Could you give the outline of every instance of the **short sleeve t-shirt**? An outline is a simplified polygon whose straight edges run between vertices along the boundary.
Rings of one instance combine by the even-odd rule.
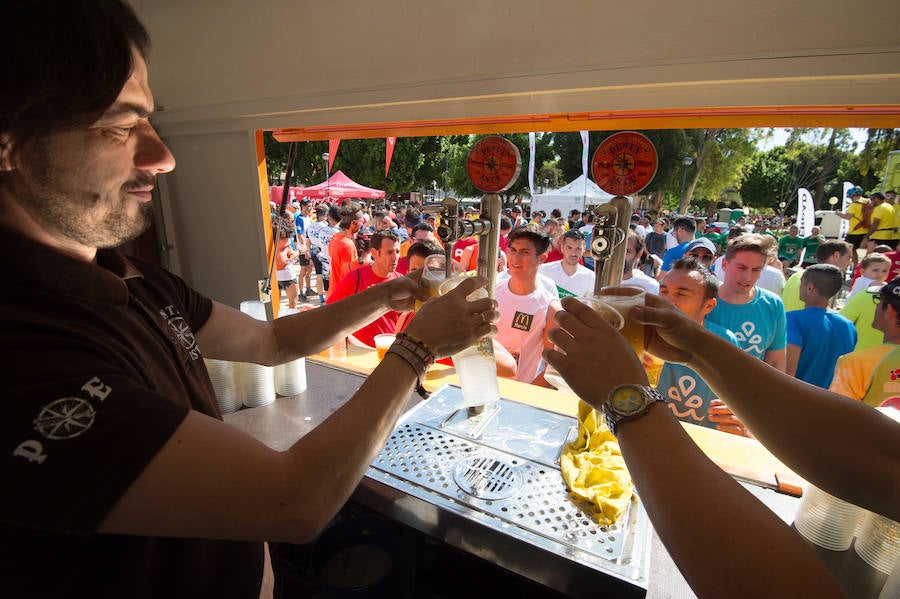
[[[3,421],[3,437],[11,443],[2,471],[8,490],[0,501],[5,568],[4,589],[9,597],[172,597],[191,587],[217,597],[258,596],[263,566],[263,544],[185,539],[96,534],[99,524],[192,410],[220,419],[214,392],[194,335],[208,320],[213,303],[187,286],[181,279],[151,264],[126,259],[116,250],[98,250],[96,264],[84,263],[3,231],[0,240],[8,278],[0,325],[7,407]]]
[[[356,246],[352,238],[340,232],[332,236],[329,242],[328,251],[330,259],[330,277],[333,282],[338,282],[351,271],[351,265],[358,260],[358,255]],[[329,286],[329,296],[332,292]]]
[[[543,370],[544,365],[541,355],[544,345],[543,335],[548,307],[554,300],[558,301],[558,295],[548,287],[539,283],[535,291],[527,295],[518,295],[511,292],[508,287],[509,279],[502,280],[496,287],[495,294],[500,313],[496,340],[513,355],[518,365],[516,380],[530,384]]]
[[[592,271],[581,265],[577,265],[576,271],[571,277],[564,271],[561,260],[556,262],[546,263],[540,266],[540,273],[552,279],[556,285],[559,297],[579,297],[590,293],[593,291],[595,276]]]
[[[682,364],[666,362],[663,366],[657,388],[665,399],[669,408],[679,420],[708,428],[716,428],[716,423],[710,422],[708,414],[710,403],[713,399],[718,399],[716,395],[703,379],[692,369]],[[708,321],[704,323],[706,329],[740,348],[740,344],[732,332]]]
[[[857,334],[852,322],[837,313],[816,307],[808,307],[801,310],[793,311],[786,314],[787,332],[787,343],[801,348],[795,378],[825,389],[830,386],[834,373],[835,365],[839,357],[852,351],[856,343]]]
[[[889,399],[900,397],[900,346],[893,344],[883,344],[848,354],[839,358],[835,370],[834,378],[830,387],[831,391],[863,402],[873,407],[877,407]]]
[[[879,240],[886,241],[894,239],[894,207],[887,202],[883,202],[874,208],[872,214],[872,223],[874,224],[875,220],[879,220],[876,230],[869,236],[873,240]]]
[[[399,278],[401,274],[395,271],[389,273],[387,277],[379,277],[372,268],[370,264],[353,271],[338,282],[334,290],[326,300],[326,304],[332,304],[374,285]],[[395,332],[400,313],[389,310],[365,326],[354,332],[353,336],[360,341],[371,347],[375,347],[374,336],[380,334],[390,334]]]
[[[881,345],[884,341],[884,333],[872,327],[876,307],[872,300],[872,295],[864,291],[849,298],[839,313],[854,323],[858,336],[855,351]]]
[[[804,239],[800,237],[792,237],[788,235],[784,235],[778,242],[779,247],[779,251],[778,255],[779,259],[793,261],[799,258],[800,252],[803,248],[805,244]]]
[[[802,280],[803,271],[799,271],[791,275],[786,281],[781,295],[784,306],[786,312],[790,312],[796,310],[801,310],[805,308],[805,303],[799,299],[799,291]]]
[[[662,271],[669,271],[673,263],[683,257],[690,242],[688,241],[677,245],[666,251],[661,268]]]
[[[780,298],[772,292],[757,287],[755,297],[745,304],[731,304],[720,298],[716,306],[708,316],[708,321],[726,328],[734,333],[744,351],[760,359],[764,359],[766,351],[784,349],[786,345],[786,318],[783,304]]]

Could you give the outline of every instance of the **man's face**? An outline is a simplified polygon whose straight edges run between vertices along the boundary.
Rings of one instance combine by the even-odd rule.
[[[400,246],[399,242],[389,239],[382,239],[379,249],[372,249],[372,253],[374,261],[373,269],[382,274],[395,271],[398,264],[400,252]]]
[[[172,171],[176,161],[148,121],[154,105],[147,78],[146,63],[134,51],[134,70],[112,105],[91,125],[55,130],[18,149],[10,164],[3,163],[1,168],[12,169],[7,178],[11,195],[47,233],[69,247],[92,248],[114,247],[137,236],[149,226],[152,215],[151,194],[158,174]]]
[[[410,255],[408,258],[408,270],[411,272],[423,268],[425,262],[425,258],[421,256]]]
[[[392,220],[387,217],[382,217],[377,220],[375,224],[375,230],[389,230],[393,229],[394,224]]]
[[[565,238],[562,244],[561,249],[563,256],[563,261],[571,266],[577,265],[583,256],[584,248],[584,240]]]
[[[686,254],[686,256],[695,258],[699,262],[709,268],[711,264],[716,260],[716,256],[705,247],[696,247]]]
[[[357,217],[351,223],[348,232],[351,236],[355,236],[362,227],[365,221],[361,214],[357,213]]]
[[[891,203],[892,204],[896,203],[895,202],[896,197],[894,192],[885,192],[884,197],[885,195],[885,200]]]
[[[630,235],[629,236],[626,243],[626,248],[624,268],[624,273],[632,273],[634,265],[637,259],[639,259],[640,255],[636,253],[637,242],[635,238]]]
[[[517,238],[508,245],[508,270],[511,277],[524,280],[535,279],[539,265],[545,261],[546,257],[546,253],[542,254],[537,254],[534,242],[526,238]]]
[[[669,272],[660,283],[659,296],[666,298],[678,308],[696,322],[702,323],[705,316],[716,306],[715,298],[704,299],[703,277],[698,272],[679,269],[674,269]]]
[[[798,236],[799,231],[798,227],[794,226],[791,226],[789,229],[789,236],[793,238]]]
[[[873,318],[872,328],[879,331],[885,332],[889,329],[891,322],[896,320],[898,316],[896,309],[882,299],[876,306]]]
[[[753,290],[761,275],[767,260],[765,256],[754,251],[739,251],[730,259],[726,258],[722,264],[725,275],[725,281],[723,285],[731,292],[748,297],[752,294]]]
[[[852,257],[849,251],[843,254],[839,252],[835,252],[831,261],[829,262],[839,268],[842,273],[845,273],[847,269],[852,261]]]

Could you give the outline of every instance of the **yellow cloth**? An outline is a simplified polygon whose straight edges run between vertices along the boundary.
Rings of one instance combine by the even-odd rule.
[[[567,445],[560,458],[560,465],[563,478],[572,493],[595,507],[600,524],[610,524],[616,522],[627,509],[632,495],[633,486],[630,474],[627,470],[618,443],[603,421],[602,416],[582,400],[579,404],[579,431],[578,438]]]

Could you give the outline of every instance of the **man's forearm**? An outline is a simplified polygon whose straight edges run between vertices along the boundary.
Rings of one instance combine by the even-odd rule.
[[[768,366],[716,336],[705,333],[698,334],[696,350],[688,365],[700,374],[716,394],[769,450],[800,475],[833,494],[896,519],[900,516],[900,445],[896,442],[900,426],[861,403],[794,379]]]

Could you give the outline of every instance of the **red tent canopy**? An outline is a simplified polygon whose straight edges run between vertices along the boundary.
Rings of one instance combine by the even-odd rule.
[[[331,198],[342,198],[379,199],[385,198],[385,191],[371,188],[358,184],[345,175],[342,171],[337,171],[326,181],[320,184],[300,189],[300,193],[303,197],[324,199]]]
[[[342,171],[337,171],[326,181],[320,184],[304,188],[294,187],[289,187],[289,202],[298,201],[305,198],[323,200],[331,198],[340,199],[348,198],[371,199],[381,199],[385,197],[385,191],[371,188],[358,184],[345,175]],[[271,186],[269,190],[270,200],[277,204],[281,202],[283,186]]]

